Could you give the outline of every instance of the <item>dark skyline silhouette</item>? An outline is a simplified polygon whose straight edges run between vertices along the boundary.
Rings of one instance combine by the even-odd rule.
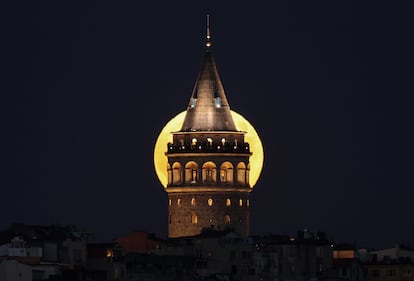
[[[414,228],[411,217],[414,212],[413,197],[412,78],[411,16],[406,8],[346,2],[296,3],[285,1],[266,5],[218,3],[184,5],[176,2],[161,1],[152,3],[92,3],[79,5],[58,3],[34,3],[9,9],[4,41],[5,73],[3,133],[5,169],[2,174],[3,199],[0,208],[0,227],[4,229],[12,222],[73,224],[96,233],[97,239],[105,240],[124,235],[133,229],[142,229],[166,238],[167,228],[167,196],[157,178],[153,166],[153,150],[157,136],[165,124],[178,113],[185,110],[202,60],[206,13],[210,14],[215,59],[231,108],[244,116],[254,125],[262,140],[266,152],[262,175],[251,195],[251,234],[294,234],[299,229],[307,228],[316,231],[326,231],[328,238],[348,242],[356,241],[361,246],[388,246],[398,242],[413,242]]]

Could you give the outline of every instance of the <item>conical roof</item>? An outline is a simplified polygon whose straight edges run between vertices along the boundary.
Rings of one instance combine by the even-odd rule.
[[[181,131],[237,131],[236,127],[231,114],[230,107],[227,100],[224,89],[215,64],[212,53],[209,26],[207,26],[207,36],[205,53],[201,68],[194,86],[193,92],[188,105],[184,122]]]

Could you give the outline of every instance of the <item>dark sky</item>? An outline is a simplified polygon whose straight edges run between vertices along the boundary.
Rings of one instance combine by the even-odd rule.
[[[4,230],[11,222],[73,224],[95,233],[98,241],[128,234],[131,229],[143,229],[166,238],[167,228],[167,196],[155,175],[152,157],[156,137],[168,120],[186,108],[202,60],[206,13],[210,13],[215,59],[232,109],[244,115],[255,127],[262,139],[265,150],[264,172],[251,196],[251,234],[295,234],[298,229],[326,231],[329,238],[371,247],[391,246],[397,242],[414,242],[413,125],[413,72],[412,15],[407,7],[339,1],[268,1],[274,4],[261,4],[257,2],[199,1],[184,5],[178,1],[160,1],[124,3],[120,1],[81,4],[40,1],[3,10],[8,15],[3,26],[2,53],[3,157],[4,168],[1,177],[0,227]]]

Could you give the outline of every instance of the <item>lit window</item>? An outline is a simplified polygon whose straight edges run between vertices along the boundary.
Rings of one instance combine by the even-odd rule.
[[[243,200],[241,199],[239,199],[239,206],[243,206]]]
[[[192,144],[194,147],[197,143],[197,140],[198,139],[194,138],[192,140]]]
[[[195,206],[196,205],[196,201],[195,198],[192,198],[191,201],[191,206]]]
[[[226,139],[224,138],[222,138],[221,142],[223,146],[225,145],[226,141]]]
[[[195,183],[197,180],[197,170],[192,170],[192,181],[190,182]]]
[[[221,100],[218,96],[216,99],[215,97],[215,104],[217,108],[220,108],[221,106]]]
[[[181,199],[177,199],[177,205],[180,206],[181,204]]]
[[[224,221],[226,224],[230,224],[230,215],[225,215],[224,217]]]
[[[213,141],[211,138],[207,138],[207,139],[208,144],[211,148]]]
[[[172,200],[170,198],[169,200],[169,206],[173,205],[172,204]]]
[[[221,182],[226,182],[226,170],[220,170],[220,178]]]
[[[247,199],[246,202],[246,206],[249,207],[250,203],[249,199]]]
[[[193,224],[197,224],[198,222],[198,218],[196,214],[192,214],[191,219],[191,223]]]
[[[208,205],[211,206],[213,205],[213,199],[209,198],[208,201]]]
[[[226,199],[226,206],[230,206],[231,204],[231,200],[230,199]]]
[[[213,219],[209,219],[209,222],[212,223],[213,221]]]

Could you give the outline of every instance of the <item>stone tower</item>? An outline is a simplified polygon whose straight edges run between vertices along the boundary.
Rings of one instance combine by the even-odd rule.
[[[186,115],[181,130],[173,133],[173,142],[168,144],[166,154],[168,158],[168,186],[164,189],[168,192],[169,206],[169,237],[179,237],[196,235],[200,233],[203,228],[211,228],[217,230],[231,229],[241,235],[249,236],[249,192],[251,191],[249,183],[249,173],[250,169],[249,160],[251,154],[249,146],[244,140],[245,132],[238,131],[233,120],[228,101],[213,58],[209,24],[207,19],[207,33],[204,58],[186,111]]]

